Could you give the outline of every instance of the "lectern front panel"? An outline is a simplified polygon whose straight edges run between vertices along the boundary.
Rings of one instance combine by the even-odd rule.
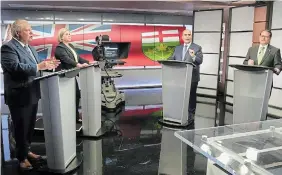
[[[163,119],[169,121],[184,124],[188,119],[188,109],[190,93],[191,83],[191,79],[193,67],[189,64],[174,64],[170,65],[166,64],[162,64],[162,87],[163,109]]]
[[[272,80],[272,75],[273,75],[272,71],[250,71],[234,70],[234,101],[233,106],[233,124],[252,122],[258,121],[266,119],[267,108],[269,99]]]
[[[76,155],[76,140],[75,119],[76,115],[75,110],[76,110],[75,99],[75,78],[65,78],[57,76],[52,77],[40,80],[41,86],[43,116],[44,131],[46,151],[48,168],[56,170],[64,170],[67,166],[74,158]]]
[[[83,134],[86,135],[92,136],[96,136],[101,127],[101,68],[92,66],[85,69],[82,69],[80,73],[81,95],[82,116]]]

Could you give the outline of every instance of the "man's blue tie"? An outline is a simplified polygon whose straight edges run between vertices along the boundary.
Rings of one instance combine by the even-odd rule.
[[[27,45],[23,47],[25,48],[25,49],[33,59],[35,62],[36,64],[37,62],[37,61],[33,54]]]

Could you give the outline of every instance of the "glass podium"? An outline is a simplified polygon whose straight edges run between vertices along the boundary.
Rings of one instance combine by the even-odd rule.
[[[203,129],[179,131],[175,131],[174,135],[181,140],[203,155],[208,159],[207,171],[207,175],[221,175],[225,174],[240,175],[282,175],[282,119],[278,120],[272,120],[257,122],[223,126]]]

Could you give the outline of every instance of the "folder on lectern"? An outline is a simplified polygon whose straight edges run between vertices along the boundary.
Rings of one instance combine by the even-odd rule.
[[[188,123],[188,110],[190,93],[192,74],[194,64],[190,62],[171,60],[164,60],[159,62],[162,66],[162,89],[163,111],[163,122],[169,122],[167,123],[183,126]]]
[[[268,107],[268,103],[270,95],[273,77],[273,68],[263,66],[239,65],[236,64],[228,66],[235,68],[234,73],[234,80],[233,113],[233,124],[246,123],[266,120],[266,118]]]

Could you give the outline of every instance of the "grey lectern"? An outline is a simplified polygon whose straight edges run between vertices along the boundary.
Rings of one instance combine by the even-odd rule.
[[[35,80],[40,81],[42,101],[43,120],[46,151],[47,159],[47,163],[48,169],[57,172],[65,172],[67,167],[72,162],[73,162],[77,155],[76,150],[76,124],[75,117],[76,119],[75,91],[75,76],[79,73],[79,69],[70,69],[72,70],[61,71],[49,74],[35,79]]]
[[[190,93],[192,73],[193,69],[193,63],[171,60],[159,61],[162,66],[162,89],[163,111],[163,123],[179,126],[184,126],[188,124],[188,110]]]
[[[81,69],[80,74],[80,80],[81,96],[82,118],[82,125],[83,135],[92,136],[97,136],[97,133],[100,131],[101,127],[101,70],[98,64],[94,64],[96,65],[91,65]]]
[[[273,76],[273,72],[272,68],[261,66],[239,65],[229,65],[237,69],[234,72],[234,93],[233,100],[234,98],[233,105],[233,124],[245,123],[261,121],[266,120],[266,116],[268,107],[268,103],[270,95],[272,83]]]

